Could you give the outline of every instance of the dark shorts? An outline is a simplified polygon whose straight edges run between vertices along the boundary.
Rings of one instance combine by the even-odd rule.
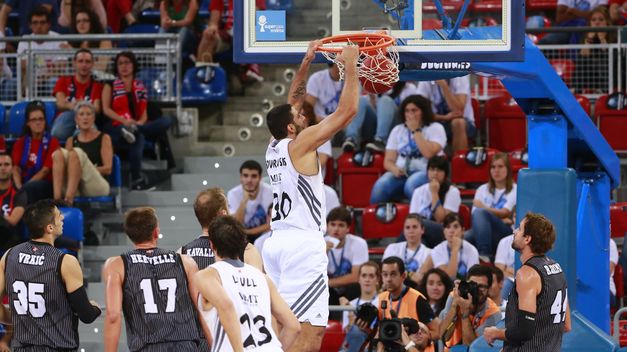
[[[464,118],[466,122],[466,128],[467,138],[474,138],[476,134],[476,128],[474,124],[475,123],[471,121],[467,118]],[[440,123],[444,126],[449,144],[452,139],[452,136],[451,121],[440,121]]]

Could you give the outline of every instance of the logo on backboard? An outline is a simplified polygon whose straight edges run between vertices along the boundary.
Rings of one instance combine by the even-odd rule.
[[[256,11],[256,24],[255,28],[256,34],[256,39],[259,41],[286,41],[286,18],[285,11]]]

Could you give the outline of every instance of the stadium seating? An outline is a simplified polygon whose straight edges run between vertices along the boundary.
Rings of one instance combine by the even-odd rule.
[[[424,18],[422,21],[422,29],[424,30],[441,29],[442,27],[442,21],[436,18]]]
[[[499,79],[484,77],[479,76],[478,79],[478,83],[475,87],[473,84],[472,90],[473,88],[472,96],[486,97],[489,98],[507,95],[509,94]]]
[[[481,113],[481,111],[480,102],[476,99],[471,97],[471,101],[473,112],[475,124],[476,129],[479,134],[482,130],[485,124],[484,117]]]
[[[616,295],[617,305],[618,307],[622,307],[622,300],[624,296],[624,282],[623,269],[621,265],[617,264],[614,269],[614,273],[613,278],[616,289]],[[611,313],[614,314],[614,312]]]
[[[15,101],[17,98],[17,78],[4,78],[0,83],[0,101]]]
[[[502,0],[478,0],[473,2],[472,6],[472,10],[476,12],[498,12],[502,11]]]
[[[84,203],[88,203],[93,206],[94,205],[98,206],[101,204],[112,204],[114,209],[121,212],[122,204],[122,193],[121,186],[122,188],[121,162],[119,157],[114,154],[113,157],[111,174],[109,176],[109,181],[111,192],[109,196],[95,197],[85,197],[79,196],[74,199],[75,203],[79,204]]]
[[[459,211],[458,213],[463,222],[463,228],[467,230],[471,228],[472,226],[472,220],[471,211],[470,207],[464,204],[460,204]]]
[[[288,11],[292,10],[292,9],[294,5],[292,0],[266,0],[266,10],[279,10]]]
[[[185,103],[189,103],[200,104],[214,102],[224,102],[227,98],[227,76],[225,71],[221,67],[213,65],[193,67],[186,71],[183,79],[182,100]]]
[[[150,99],[158,99],[166,96],[167,92],[167,81],[165,80],[167,77],[167,73],[165,70],[155,67],[150,67],[142,69],[138,72],[136,78],[141,81],[144,85],[147,91],[148,95]],[[176,81],[174,78],[172,84],[174,90],[176,86]]]
[[[459,12],[463,4],[464,0],[444,0],[440,2],[446,14],[450,15],[451,13],[455,13]],[[424,1],[423,4],[423,13],[437,13],[437,9],[434,2],[430,1]]]
[[[517,181],[517,178],[519,170],[527,167],[527,159],[523,160],[526,156],[525,157],[526,150],[524,149],[519,149],[521,150],[516,150],[509,153],[510,164],[511,164],[514,181]]]
[[[332,187],[334,187],[336,182],[336,178],[335,161],[331,156],[327,160],[325,168],[324,183]]]
[[[340,350],[345,334],[342,328],[342,323],[339,321],[329,320],[325,330],[320,351],[336,351]]]
[[[83,219],[83,214],[80,209],[74,208],[67,208],[63,207],[59,209],[64,217],[63,224],[63,233],[61,237],[56,240],[55,245],[65,253],[77,256],[84,238]]]
[[[357,154],[352,153],[343,153],[338,160],[338,171],[340,187],[340,197],[342,205],[363,208],[369,205],[370,197],[370,191],[376,181],[384,172],[383,161],[384,159],[383,154],[379,153],[370,154],[369,152],[360,153],[359,155],[366,158],[372,157],[372,162],[365,165],[357,163],[354,158]]]
[[[553,10],[556,10],[557,4],[557,0],[527,0],[526,3],[527,7],[527,11]]]
[[[551,65],[566,84],[566,85],[570,86],[572,82],[573,75],[575,70],[575,65],[573,61],[569,59],[551,59],[549,61]]]
[[[608,108],[607,103],[608,99],[608,95],[601,96],[595,104],[595,120],[598,128],[610,145],[615,151],[627,151],[627,138],[625,138],[625,131],[627,131],[627,105],[621,110],[616,110]]]
[[[160,27],[159,25],[153,24],[136,23],[127,27],[124,31],[124,34],[126,34],[130,37],[135,34],[155,34],[159,33]],[[130,40],[126,41],[119,41],[118,47],[123,48],[151,47],[154,47],[155,45],[154,41],[147,41],[145,40],[141,41],[137,41]]]
[[[490,148],[494,148],[503,151],[511,151],[525,147],[527,138],[527,124],[526,115],[517,104],[514,99],[508,96],[492,98],[485,103],[485,114],[487,129],[487,143]]]
[[[362,220],[362,230],[364,239],[378,239],[390,237],[398,237],[402,232],[405,219],[409,213],[409,205],[401,203],[387,203],[378,205],[376,204],[367,206],[363,211]],[[389,221],[385,222],[388,211],[390,216],[388,217]]]
[[[545,16],[541,16],[531,16],[527,18],[526,25],[526,29],[539,28],[544,28],[551,27],[551,21]],[[548,33],[529,33],[528,36],[535,44]]]
[[[25,121],[25,111],[27,106],[30,102],[26,101],[22,101],[17,103],[12,106],[9,112],[9,116],[8,129],[6,132],[10,135],[14,137],[18,137],[22,135],[23,130]],[[44,105],[45,112],[48,129],[50,129],[51,125],[56,113],[56,106],[54,102],[45,102]]]
[[[591,105],[590,100],[586,97],[582,95],[576,94],[575,97],[584,110],[588,115],[589,116],[591,116]]]
[[[4,105],[0,104],[0,134],[2,135],[6,134],[7,130],[6,115],[6,109]]]
[[[610,216],[611,232],[610,234],[612,238],[618,238],[622,239],[627,233],[627,202],[623,202],[621,203],[615,203],[610,206]]]
[[[451,163],[451,182],[455,184],[480,184],[488,182],[489,178],[489,172],[491,159],[498,150],[488,148],[483,151],[487,154],[485,162],[477,166],[472,164],[467,161],[467,150],[457,151],[453,156]],[[460,189],[462,197],[470,197],[474,196],[475,189]]]

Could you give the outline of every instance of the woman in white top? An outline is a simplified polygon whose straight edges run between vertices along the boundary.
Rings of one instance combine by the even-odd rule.
[[[445,216],[443,221],[445,240],[434,248],[431,253],[434,267],[442,269],[452,279],[465,279],[467,270],[474,265],[479,264],[479,259],[477,249],[471,244],[463,239],[464,230],[460,216],[456,213],[451,213]]]
[[[458,213],[461,202],[461,198],[459,190],[448,182],[449,167],[448,162],[445,157],[436,156],[430,159],[428,163],[428,175],[429,183],[421,186],[415,190],[411,198],[410,207],[409,212],[421,215],[424,219],[425,232],[423,238],[423,243],[432,248],[444,240],[443,229],[441,225],[446,215],[452,213]]]
[[[489,182],[480,186],[477,190],[473,201],[472,218],[472,228],[468,230],[465,236],[467,240],[476,246],[483,260],[492,262],[499,242],[502,238],[512,233],[512,213],[516,204],[516,185],[513,180],[511,164],[508,155],[504,153],[496,153],[492,159],[490,165],[490,177]]]
[[[430,255],[431,249],[422,243],[422,236],[424,232],[423,220],[421,216],[412,212],[405,218],[403,233],[406,241],[390,244],[385,248],[382,260],[392,256],[398,257],[404,260],[406,270],[407,274],[406,285],[417,288],[424,275],[432,266]]]
[[[384,166],[387,172],[377,180],[372,189],[370,203],[374,204],[396,200],[406,197],[410,199],[414,190],[428,181],[427,176],[427,161],[434,156],[443,154],[443,149],[446,145],[447,140],[445,131],[441,124],[434,122],[434,117],[430,101],[422,96],[412,95],[404,99],[399,108],[403,123],[394,127],[390,133],[385,149]]]

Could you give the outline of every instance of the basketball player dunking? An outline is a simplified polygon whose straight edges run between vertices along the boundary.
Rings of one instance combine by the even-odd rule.
[[[545,255],[553,246],[556,236],[553,224],[543,215],[532,213],[528,213],[514,232],[512,247],[521,254],[520,259],[523,264],[516,274],[515,287],[510,294],[506,309],[505,330],[494,327],[486,328],[483,335],[487,343],[491,344],[497,339],[504,340],[503,352],[529,352],[534,351],[557,352],[561,350],[562,334],[571,330],[570,312],[568,304],[566,279],[560,265]]]
[[[272,235],[264,244],[263,259],[266,272],[276,285],[280,294],[286,301],[301,324],[301,333],[289,351],[319,351],[328,316],[328,286],[326,245],[324,240],[326,207],[321,170],[316,149],[349,124],[357,112],[359,95],[357,71],[358,48],[354,46],[345,47],[339,57],[345,64],[345,82],[337,110],[316,125],[308,127],[306,117],[299,113],[306,93],[305,89],[308,70],[320,42],[314,41],[310,45],[290,89],[288,103],[274,107],[267,115],[266,121],[274,139],[268,147],[266,154],[267,171],[272,184],[274,201],[271,226]]]

